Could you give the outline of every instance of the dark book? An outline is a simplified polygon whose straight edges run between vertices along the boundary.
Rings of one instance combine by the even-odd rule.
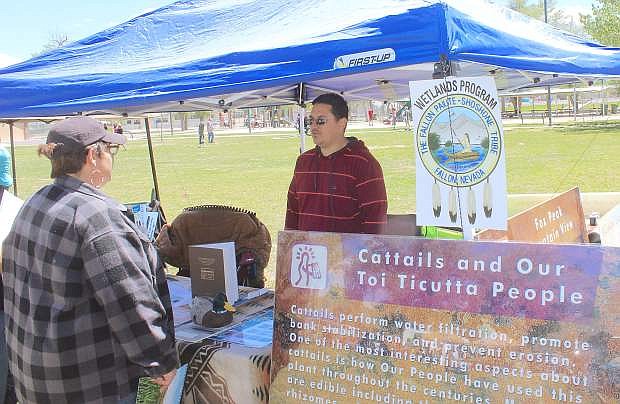
[[[189,246],[189,259],[192,296],[204,296],[213,299],[221,292],[225,293],[229,303],[233,304],[238,300],[239,296],[236,267],[235,247],[234,242],[224,242],[226,243],[203,244]]]

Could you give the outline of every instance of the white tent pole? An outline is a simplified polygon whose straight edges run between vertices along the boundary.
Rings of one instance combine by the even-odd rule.
[[[551,102],[551,88],[549,85],[547,88],[547,105],[548,119],[548,123],[550,127],[552,124],[552,119],[551,115],[552,111],[551,112],[552,107]]]
[[[576,122],[577,116],[577,112],[578,108],[577,103],[577,99],[576,84],[573,84],[573,111],[574,119]]]
[[[248,108],[248,126],[249,134],[252,134],[252,108]]]
[[[298,120],[299,135],[300,141],[300,154],[305,153],[305,122],[306,106],[305,102],[306,94],[306,89],[307,85],[303,82],[299,82],[296,91],[296,100],[299,107],[298,112],[299,119]]]
[[[305,150],[305,112],[306,114],[305,108],[305,104],[299,106],[298,111],[299,120],[298,121],[299,134],[300,142],[300,154],[302,154]]]
[[[163,144],[163,127],[164,117],[163,113],[160,113],[160,122],[159,126],[160,130],[160,138]]]
[[[468,220],[466,221],[462,221],[462,225],[463,239],[469,241],[475,240],[474,239],[474,235],[475,231],[472,225],[471,224],[470,225]]]
[[[16,170],[15,148],[14,139],[14,121],[10,121],[9,125],[10,144],[12,163],[13,188],[14,195],[18,195],[17,185]],[[24,128],[24,133],[26,132]]]
[[[550,127],[552,125],[551,108],[551,87],[547,85],[547,103],[548,121]],[[547,1],[548,0],[544,0],[544,23],[548,23]]]
[[[603,85],[603,81],[601,78],[601,85],[599,94],[599,98],[601,105],[601,116],[604,116],[604,94]]]

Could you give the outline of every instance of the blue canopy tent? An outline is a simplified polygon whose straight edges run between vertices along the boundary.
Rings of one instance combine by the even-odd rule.
[[[408,98],[408,81],[432,78],[434,72],[462,76],[475,76],[493,74],[499,91],[508,91],[532,85],[555,84],[584,78],[620,76],[620,49],[601,46],[501,7],[479,0],[464,1],[382,0],[331,1],[307,0],[182,0],[84,39],[18,64],[0,70],[0,118],[13,119],[26,117],[110,113],[120,115],[136,115],[152,112],[237,108],[305,102],[326,91],[337,91],[349,99],[386,100]]]
[[[234,0],[230,1],[182,0],[107,30],[0,71],[0,118],[64,115],[99,111],[120,114],[265,105],[297,102],[313,98],[316,93],[331,90],[342,92],[349,98],[372,99],[402,98],[408,95],[408,81],[431,78],[434,63],[444,58],[452,63],[452,74],[462,76],[495,74],[498,91],[505,91],[552,79],[556,82],[580,76],[620,76],[620,49],[603,47],[514,12],[482,1],[359,0],[354,1],[280,0]],[[299,92],[299,83],[304,83],[307,90]]]

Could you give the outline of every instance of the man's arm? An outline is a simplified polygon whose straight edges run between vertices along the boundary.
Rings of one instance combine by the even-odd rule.
[[[297,193],[297,173],[300,167],[300,162],[301,156],[299,156],[296,161],[294,170],[290,185],[288,190],[287,197],[287,208],[285,220],[285,230],[299,230],[299,197]]]
[[[382,170],[380,165],[376,159],[371,158],[358,178],[357,191],[360,209],[360,217],[362,225],[362,232],[368,234],[381,234],[387,223],[387,195]]]
[[[287,197],[287,207],[285,221],[285,230],[298,230],[298,225],[299,213],[298,209],[299,207],[298,198],[296,190],[295,178],[295,174],[294,174],[289,187]]]
[[[177,367],[178,363],[173,332],[167,319],[166,309],[157,292],[155,270],[150,268],[142,249],[142,242],[136,233],[111,231],[98,236],[84,243],[82,250],[87,281],[92,287],[97,300],[104,309],[110,329],[122,347],[129,360],[144,368],[149,375],[154,377],[164,375]]]

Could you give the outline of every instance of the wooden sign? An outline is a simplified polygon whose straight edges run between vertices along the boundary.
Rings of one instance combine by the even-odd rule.
[[[579,189],[575,188],[513,216],[509,219],[506,231],[494,230],[485,230],[475,237],[480,240],[504,240],[543,243],[582,243],[586,241],[587,235],[583,210]]]
[[[285,231],[279,234],[270,397],[271,402],[360,403],[437,403],[441,402],[492,403],[616,403],[620,393],[617,381],[620,352],[620,309],[616,299],[620,286],[616,264],[620,261],[620,249],[611,247],[432,240],[404,237]]]

